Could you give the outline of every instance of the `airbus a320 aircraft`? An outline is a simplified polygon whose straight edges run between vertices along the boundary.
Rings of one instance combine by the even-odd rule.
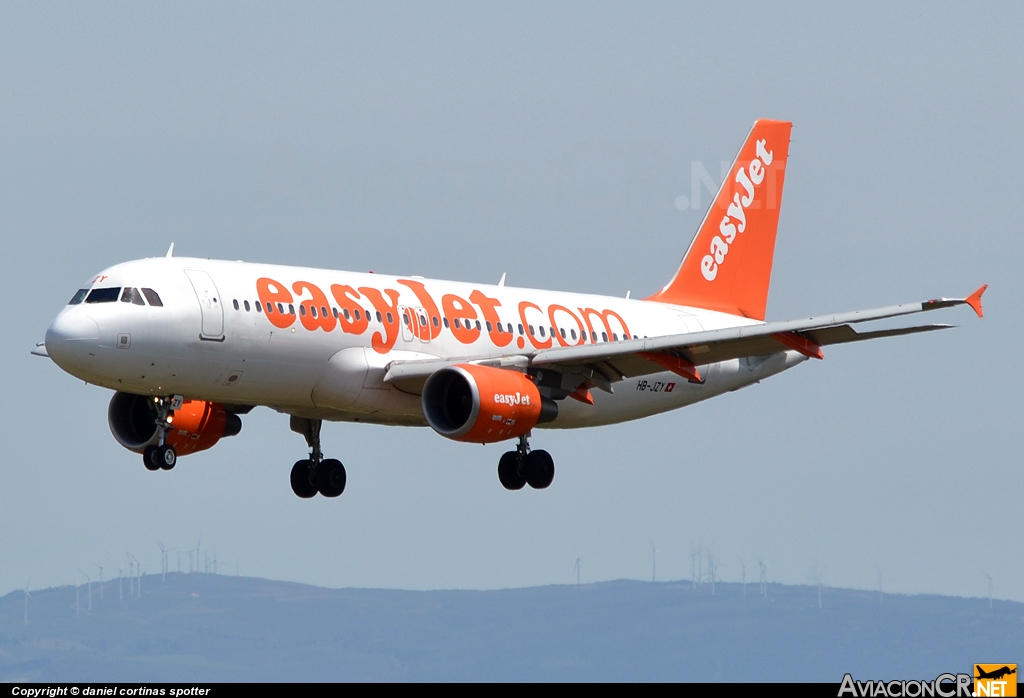
[[[429,427],[446,438],[475,444],[519,440],[498,462],[498,478],[506,489],[547,488],[554,478],[554,460],[545,450],[532,450],[528,440],[534,428],[582,428],[627,421],[683,407],[755,383],[822,354],[822,346],[949,328],[938,323],[858,333],[855,324],[966,304],[980,316],[983,286],[969,296],[787,321],[764,322],[791,128],[789,122],[757,120],[671,282],[645,300],[507,287],[438,280],[189,258],[165,257],[120,263],[91,278],[56,316],[35,353],[49,356],[65,371],[85,381],[114,390],[108,411],[109,428],[121,446],[141,454],[148,470],[171,469],[179,456],[213,447],[220,438],[239,434],[242,416],[260,404],[291,416],[291,429],[303,435],[311,452],[291,469],[291,486],[298,497],[338,497],[347,484],[345,466],[321,452],[322,420]]]

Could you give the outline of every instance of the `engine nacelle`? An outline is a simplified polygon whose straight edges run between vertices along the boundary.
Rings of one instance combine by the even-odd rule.
[[[199,400],[184,400],[182,406],[168,417],[173,428],[168,433],[166,442],[173,445],[178,455],[185,455],[210,448],[221,438],[238,434],[241,428],[241,420],[237,415],[227,411],[221,404]],[[115,439],[125,448],[141,454],[146,447],[158,443],[158,433],[155,410],[149,397],[118,392],[111,399],[108,409],[108,424]]]
[[[542,398],[536,385],[524,374],[513,370],[468,364],[459,364],[436,371],[425,383],[422,394],[422,409],[429,425],[441,435],[454,440],[477,443],[492,443],[527,434],[536,424],[553,421],[558,413],[558,406],[553,400]]]

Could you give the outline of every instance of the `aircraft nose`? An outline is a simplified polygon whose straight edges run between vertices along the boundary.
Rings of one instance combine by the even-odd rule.
[[[79,363],[90,358],[90,350],[94,350],[95,346],[99,339],[99,329],[97,323],[78,308],[61,313],[55,318],[46,332],[45,343],[47,353],[58,365]]]

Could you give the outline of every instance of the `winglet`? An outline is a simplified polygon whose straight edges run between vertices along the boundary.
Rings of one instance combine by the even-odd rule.
[[[169,247],[167,252],[165,256],[167,258],[173,258],[174,243],[172,242]]]
[[[983,318],[983,312],[981,300],[982,296],[988,287],[988,284],[983,285],[973,293],[968,296],[964,301],[975,311],[979,318]]]

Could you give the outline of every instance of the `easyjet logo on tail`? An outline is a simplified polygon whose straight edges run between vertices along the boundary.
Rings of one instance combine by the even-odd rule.
[[[743,192],[736,192],[728,207],[727,212],[719,224],[719,234],[712,238],[709,253],[702,258],[701,265],[702,274],[707,281],[714,281],[718,274],[719,265],[722,265],[738,233],[744,233],[746,229],[746,210],[755,199],[755,188],[763,183],[765,175],[765,168],[772,164],[774,153],[766,148],[766,139],[756,141],[756,157],[750,162],[749,173],[741,166],[736,173],[735,181],[743,188]]]
[[[785,121],[757,120],[744,142],[718,192],[671,281],[659,292],[647,298],[649,300],[712,310],[757,320],[764,320],[768,295],[792,125]]]

